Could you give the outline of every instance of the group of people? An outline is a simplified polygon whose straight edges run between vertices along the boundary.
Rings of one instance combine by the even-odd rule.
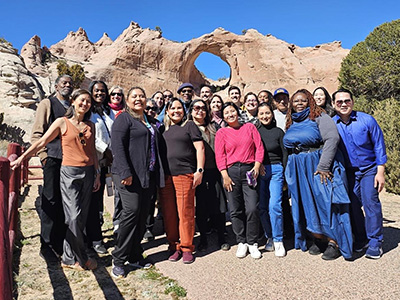
[[[41,252],[52,251],[59,255],[63,268],[96,269],[96,260],[88,256],[88,247],[100,254],[107,254],[102,235],[103,196],[107,180],[114,183],[115,210],[113,219],[116,244],[113,253],[113,277],[125,277],[125,265],[147,268],[152,264],[143,254],[142,239],[152,240],[155,209],[157,197],[168,242],[168,260],[188,264],[195,260],[194,251],[205,251],[208,246],[207,233],[211,225],[216,229],[220,249],[227,252],[231,246],[225,239],[226,213],[228,209],[237,244],[236,256],[241,259],[248,255],[255,259],[262,258],[258,242],[263,234],[266,238],[265,251],[273,251],[277,257],[285,257],[284,237],[294,236],[294,247],[329,260],[342,256],[348,260],[356,252],[366,251],[366,257],[377,259],[382,256],[383,228],[379,192],[383,189],[386,154],[382,131],[372,116],[353,110],[354,100],[350,90],[341,89],[330,95],[325,88],[319,87],[312,93],[305,89],[298,90],[290,98],[287,89],[279,88],[272,93],[264,89],[257,94],[249,92],[242,99],[241,90],[235,86],[229,87],[226,100],[214,93],[211,86],[203,85],[197,98],[193,84],[183,83],[177,90],[178,98],[169,90],[157,91],[148,99],[142,87],[132,87],[126,94],[120,86],[107,87],[104,81],[93,81],[87,90],[80,89],[73,91],[71,77],[63,74],[55,82],[55,94],[39,103],[32,132],[32,146],[11,165],[16,168],[26,159],[38,153],[42,163],[44,177],[41,208]],[[194,241],[196,223],[201,240],[195,248]]]

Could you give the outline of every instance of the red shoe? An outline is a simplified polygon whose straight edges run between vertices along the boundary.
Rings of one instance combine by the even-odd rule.
[[[182,256],[182,252],[180,250],[176,250],[169,258],[168,260],[173,262],[177,262]]]
[[[190,264],[194,262],[194,260],[195,260],[193,255],[192,252],[183,252],[183,263],[186,264]]]

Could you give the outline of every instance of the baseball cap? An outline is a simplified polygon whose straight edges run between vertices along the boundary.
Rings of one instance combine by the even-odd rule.
[[[289,93],[286,89],[282,88],[277,88],[279,89],[276,89],[274,93],[274,97],[279,94],[286,94],[289,98]]]

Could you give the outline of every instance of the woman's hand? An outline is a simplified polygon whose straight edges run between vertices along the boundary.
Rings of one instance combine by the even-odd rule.
[[[329,171],[317,171],[313,174],[315,175],[319,174],[320,176],[320,181],[322,185],[324,182],[326,186],[328,182],[327,179],[329,179],[332,183],[333,174]]]
[[[193,183],[193,189],[194,189],[199,185],[200,185],[202,181],[203,173],[197,172],[197,170],[194,174]]]
[[[262,165],[261,163],[257,162],[256,161],[254,167],[250,170],[253,174],[254,178],[257,179],[257,178],[260,173],[260,169]],[[264,173],[265,175],[265,170]]]
[[[225,189],[229,192],[232,192],[233,191],[233,187],[235,184],[228,175],[223,177],[223,185]]]
[[[130,176],[126,178],[121,180],[121,184],[128,186],[130,186],[132,183],[132,176]]]
[[[99,190],[101,185],[100,180],[100,174],[97,174],[95,178],[94,184],[93,186],[93,190],[91,191],[95,192]]]
[[[20,157],[15,160],[11,162],[10,161],[10,166],[12,170],[14,170],[20,166],[22,164],[23,158],[21,155]]]

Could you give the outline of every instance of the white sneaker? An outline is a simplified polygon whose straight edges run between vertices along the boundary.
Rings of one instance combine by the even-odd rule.
[[[252,258],[256,259],[260,259],[262,255],[261,254],[261,253],[258,248],[258,244],[256,243],[252,245],[249,245],[248,247],[249,251]]]
[[[240,258],[244,258],[247,255],[248,247],[247,243],[239,243],[238,246],[236,253],[236,257]]]
[[[283,242],[274,242],[273,245],[274,243],[275,252],[275,256],[279,257],[283,257],[286,256],[286,251],[284,247]]]
[[[266,243],[265,246],[265,251],[269,252],[273,252],[275,248],[274,249],[274,244],[272,238],[268,238]]]

